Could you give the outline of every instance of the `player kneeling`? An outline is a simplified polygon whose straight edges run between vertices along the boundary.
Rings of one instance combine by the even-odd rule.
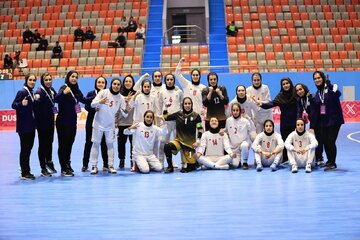
[[[133,135],[134,143],[132,152],[134,161],[138,168],[141,173],[149,173],[150,170],[159,172],[162,171],[162,165],[158,158],[155,155],[153,151],[154,145],[158,138],[167,134],[167,128],[165,125],[162,129],[154,125],[153,126],[154,116],[154,112],[147,110],[144,115],[144,122],[134,124],[128,128],[124,130],[124,135]]]

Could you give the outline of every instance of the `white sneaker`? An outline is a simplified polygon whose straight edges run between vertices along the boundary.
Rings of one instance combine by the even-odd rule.
[[[103,167],[103,169],[102,169],[104,172],[109,171],[109,168],[107,167]]]
[[[278,164],[272,163],[270,167],[272,171],[277,171],[277,165]]]
[[[97,166],[93,166],[91,171],[91,175],[92,173],[93,175],[98,173],[98,169]]]
[[[117,172],[113,166],[112,166],[108,168],[108,170],[109,168],[108,173],[114,174],[118,173]]]
[[[292,173],[297,173],[298,172],[298,168],[297,165],[293,164],[295,165],[292,165]]]
[[[306,166],[305,171],[307,173],[311,173],[312,169],[311,170],[311,165],[309,162]]]
[[[256,170],[259,172],[260,172],[264,169],[263,168],[262,164],[257,164]]]

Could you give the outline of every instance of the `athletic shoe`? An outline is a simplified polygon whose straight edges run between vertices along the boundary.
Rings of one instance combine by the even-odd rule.
[[[110,166],[112,167],[109,167],[108,173],[114,174],[118,173],[117,172],[114,167]]]
[[[62,171],[61,174],[62,176],[69,177],[73,177],[74,176],[73,172],[69,169],[68,170]]]
[[[245,162],[242,164],[242,169],[244,170],[248,170],[249,168],[248,164]]]
[[[41,170],[41,176],[47,177],[51,177],[52,175],[48,172],[49,171],[45,168]]]
[[[88,170],[88,166],[83,166],[81,169],[82,172],[86,172]]]
[[[318,160],[316,163],[317,166],[320,167],[325,167],[325,162],[322,160]]]
[[[164,173],[170,173],[174,172],[174,168],[172,167],[167,167],[164,171]]]
[[[125,165],[125,159],[120,159],[119,167],[120,169],[124,169]]]
[[[97,166],[93,166],[91,171],[91,175],[92,173],[93,175],[98,173],[98,169]]]
[[[262,164],[258,164],[256,168],[257,171],[260,172],[264,169],[263,168]]]
[[[272,163],[270,167],[272,171],[277,171],[277,165],[278,164]]]
[[[49,173],[57,173],[57,171],[54,166],[54,163],[52,161],[48,161],[46,164],[47,169],[51,172]]]
[[[292,167],[292,171],[291,169],[292,173],[297,173],[298,172],[298,168],[297,165],[293,164]]]
[[[102,170],[105,171],[109,171],[109,167],[108,166],[104,166]]]
[[[35,176],[33,174],[29,173],[28,174],[22,175],[21,178],[23,180],[35,180]]]
[[[68,170],[72,172],[73,174],[74,171],[69,163],[67,166]]]
[[[312,169],[311,170],[311,165],[309,162],[306,166],[305,171],[307,173],[311,173]]]
[[[324,171],[330,171],[338,169],[337,168],[336,164],[333,164],[329,163],[331,164],[326,165],[324,169]]]

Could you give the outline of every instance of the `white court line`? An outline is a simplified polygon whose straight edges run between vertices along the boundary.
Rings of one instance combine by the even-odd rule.
[[[352,135],[360,133],[360,131],[356,132],[354,132],[347,135],[347,138],[353,141],[360,143],[360,140],[359,140],[352,138]]]

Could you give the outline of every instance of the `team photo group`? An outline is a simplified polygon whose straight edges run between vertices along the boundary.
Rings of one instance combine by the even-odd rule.
[[[237,85],[235,99],[229,99],[227,90],[215,72],[207,73],[208,87],[200,83],[201,73],[199,69],[191,69],[189,80],[182,75],[182,64],[185,60],[181,59],[174,74],[163,74],[159,71],[144,74],[136,82],[130,74],[124,78],[114,77],[109,84],[103,75],[96,78],[93,90],[84,95],[79,88],[78,82],[79,74],[75,71],[69,71],[61,88],[57,92],[52,86],[52,75],[45,72],[40,79],[40,87],[36,86],[37,77],[31,74],[25,77],[24,86],[18,91],[11,107],[16,110],[16,130],[20,139],[20,159],[21,179],[35,180],[35,176],[31,173],[30,158],[37,131],[38,143],[37,153],[41,171],[41,176],[50,177],[59,170],[62,177],[74,177],[74,170],[71,165],[71,154],[77,131],[77,114],[81,112],[81,102],[88,113],[85,126],[86,130],[81,171],[94,175],[100,171],[98,160],[100,150],[102,158],[102,170],[116,175],[118,169],[124,169],[126,160],[130,162],[132,171],[141,173],[158,172],[171,173],[178,168],[181,173],[213,169],[224,170],[240,168],[246,170],[252,168],[259,172],[266,168],[273,171],[283,168],[295,173],[302,167],[306,173],[310,173],[314,167],[322,168],[326,171],[335,170],[337,153],[336,140],[341,126],[344,122],[340,100],[341,93],[336,84],[331,83],[322,71],[313,72],[313,83],[317,90],[311,93],[306,85],[299,83],[294,86],[290,78],[280,79],[280,90],[272,99],[268,86],[263,83],[261,73],[252,73],[252,86]],[[280,107],[280,133],[275,130],[272,107]],[[58,163],[53,155],[53,145],[55,130],[58,138],[57,153]],[[177,166],[172,157],[178,153],[181,157],[181,166]],[[115,162],[114,143],[117,143],[117,158]],[[254,158],[249,158],[249,151],[254,151]]]

